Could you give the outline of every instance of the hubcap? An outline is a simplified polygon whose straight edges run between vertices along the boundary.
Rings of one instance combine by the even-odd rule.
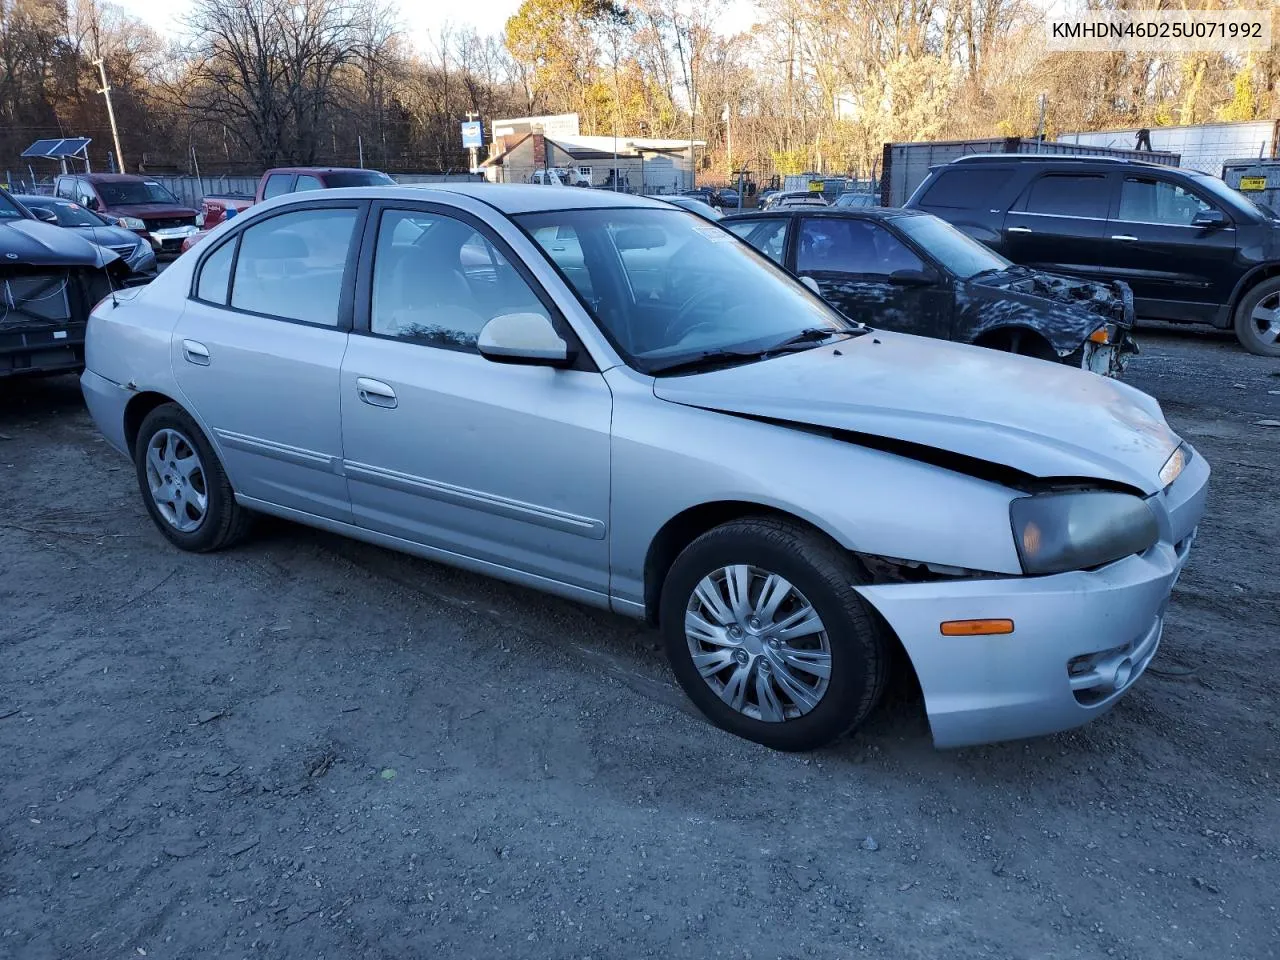
[[[146,458],[146,477],[151,496],[161,516],[176,530],[187,533],[198,528],[206,516],[208,505],[208,492],[205,474],[197,450],[188,438],[175,429],[165,428],[154,434],[147,445]]]
[[[828,689],[831,665],[830,640],[820,617],[804,595],[787,580],[760,567],[735,565],[714,570],[699,582],[689,600],[685,618],[686,637],[693,663],[703,679],[729,707],[749,717],[766,722],[782,722],[805,715],[817,706]]]
[[[1254,330],[1259,339],[1266,345],[1274,345],[1280,341],[1280,291],[1263,298],[1254,309],[1251,315],[1251,319]]]

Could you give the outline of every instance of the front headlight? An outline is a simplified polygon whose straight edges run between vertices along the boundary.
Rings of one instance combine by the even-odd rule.
[[[1040,575],[1090,568],[1146,550],[1157,541],[1158,529],[1155,517],[1145,502],[1134,495],[1112,492],[1064,492],[1043,494],[1016,499],[1010,504],[1010,516],[1016,545],[1025,574]]]
[[[120,226],[129,230],[146,230],[144,221],[139,218],[126,216],[119,219]]]
[[[1188,460],[1188,450],[1185,444],[1179,444],[1161,469],[1159,477],[1163,489],[1166,489],[1176,481],[1185,467]]]

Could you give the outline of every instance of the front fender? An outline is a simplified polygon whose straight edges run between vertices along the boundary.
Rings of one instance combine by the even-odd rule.
[[[620,603],[644,604],[644,563],[654,537],[672,518],[694,507],[722,502],[745,502],[790,514],[818,528],[850,551],[1013,575],[1022,574],[1009,521],[1009,504],[1016,492],[997,483],[835,438],[827,432],[788,427],[657,399],[649,383],[615,369],[606,375],[614,395],[611,459],[611,593]]]

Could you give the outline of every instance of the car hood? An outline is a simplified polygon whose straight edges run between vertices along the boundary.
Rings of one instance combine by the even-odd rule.
[[[1109,481],[1154,493],[1160,488],[1159,472],[1179,442],[1154,399],[1120,382],[1055,363],[926,338],[878,331],[836,344],[720,370],[654,379],[654,392],[660,399],[711,410],[855,433],[944,451],[1010,468],[1037,478],[1086,478]]]
[[[81,226],[64,228],[72,231],[88,241],[102,245],[129,246],[136,245],[139,241],[138,233],[118,227],[105,225],[103,226]]]
[[[1005,326],[1025,326],[1040,333],[1061,353],[1070,352],[1103,323],[1112,323],[1125,330],[1133,327],[1133,297],[1127,285],[1086,281],[1018,268],[1010,271],[957,282],[957,308],[963,313],[971,311],[975,338],[987,330]]]
[[[193,209],[166,203],[155,203],[151,204],[120,204],[108,205],[102,212],[108,215],[120,217],[128,216],[143,219],[166,219],[171,218],[194,217],[197,213]]]
[[[75,231],[35,220],[0,221],[0,266],[23,264],[35,266],[87,266],[101,268],[119,259],[115,253],[89,241]]]

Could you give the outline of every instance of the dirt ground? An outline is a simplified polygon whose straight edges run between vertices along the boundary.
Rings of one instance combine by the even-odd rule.
[[[1280,417],[1280,363],[1248,356],[1221,334],[1147,333],[1127,380],[1159,398],[1173,424],[1215,467],[1208,515],[1176,596],[1156,666],[1110,716],[1069,735],[943,754],[931,748],[920,700],[900,685],[860,735],[816,755],[779,755],[720,733],[699,719],[672,683],[650,631],[605,614],[284,523],[265,523],[248,545],[217,556],[187,556],[168,546],[144,514],[130,466],[97,439],[72,378],[0,386],[0,959],[149,958],[695,957],[808,958],[1268,958],[1280,956],[1280,586],[1277,582],[1280,429],[1254,423]]]

